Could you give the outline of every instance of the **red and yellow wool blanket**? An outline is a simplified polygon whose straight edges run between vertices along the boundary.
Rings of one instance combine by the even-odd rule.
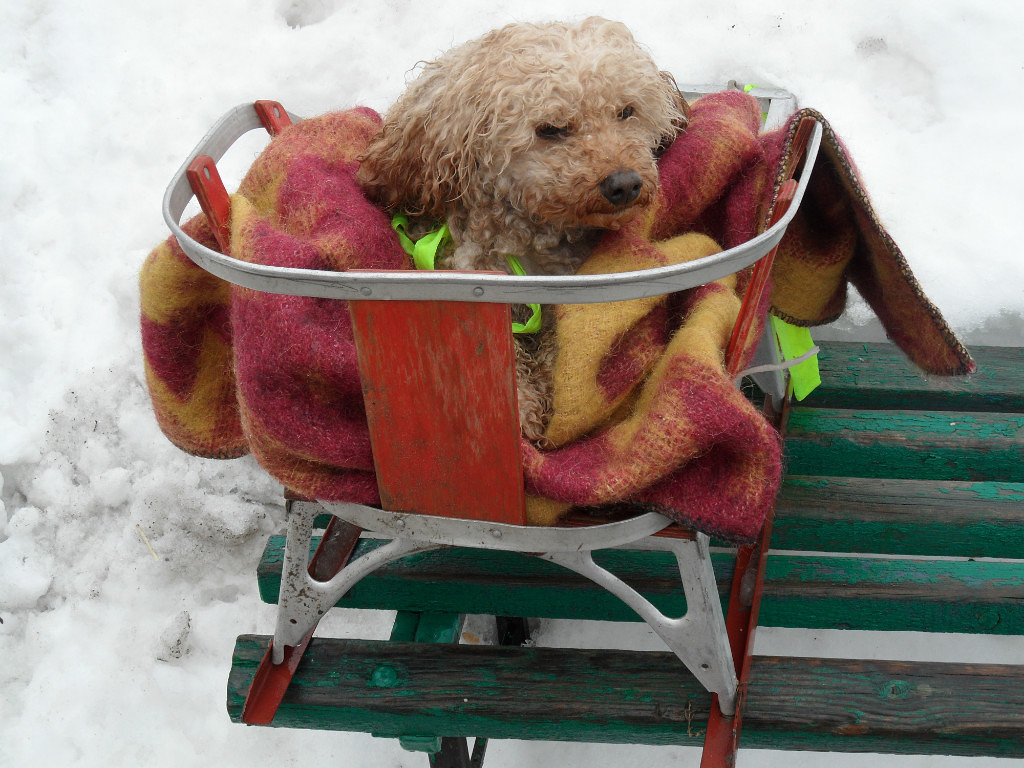
[[[736,389],[724,370],[724,352],[748,276],[744,273],[668,297],[595,305],[556,306],[559,339],[555,375],[555,411],[547,431],[552,448],[542,451],[523,440],[522,453],[531,522],[552,523],[568,508],[626,503],[661,511],[683,523],[737,542],[755,539],[771,507],[783,472],[778,434]],[[172,443],[195,455],[228,458],[251,452],[268,472],[293,491],[320,499],[379,504],[349,316],[345,302],[259,293],[223,282],[191,263],[172,237],[152,251],[140,274],[142,335],[148,385],[158,422]],[[621,231],[607,233],[581,270],[590,273],[625,271],[691,260],[742,243],[762,230],[770,217],[800,119],[813,116],[825,125],[825,137],[807,196],[780,249],[760,321],[769,309],[793,324],[814,325],[829,322],[843,311],[850,282],[865,297],[895,342],[928,373],[954,375],[974,370],[970,357],[920,289],[898,248],[879,223],[845,148],[819,114],[802,110],[780,131],[760,136],[758,103],[741,92],[708,95],[694,103],[691,124],[660,159],[660,191],[653,205]],[[232,256],[269,265],[331,270],[412,268],[384,213],[365,199],[355,182],[356,159],[380,126],[380,118],[369,109],[354,109],[299,122],[276,137],[253,165],[232,200]],[[189,235],[215,248],[203,215],[186,224]],[[762,328],[756,327],[748,340],[748,359]]]

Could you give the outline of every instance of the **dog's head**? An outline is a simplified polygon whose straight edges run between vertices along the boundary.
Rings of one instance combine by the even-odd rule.
[[[669,74],[660,71],[624,25],[592,17],[579,24],[512,24],[457,48],[427,66],[388,113],[383,130],[368,148],[359,171],[359,180],[370,196],[386,206],[446,219],[459,210],[471,220],[475,213],[495,220],[512,212],[535,223],[561,229],[590,227],[617,228],[651,200],[657,185],[656,154],[685,124],[689,110]]]

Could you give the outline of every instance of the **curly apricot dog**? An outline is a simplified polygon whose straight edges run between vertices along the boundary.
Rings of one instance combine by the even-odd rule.
[[[669,74],[661,72],[624,25],[594,17],[577,24],[511,24],[454,49],[427,65],[387,114],[382,131],[370,145],[359,167],[359,182],[370,197],[386,207],[409,214],[411,234],[424,233],[446,220],[452,239],[439,257],[439,267],[509,271],[508,255],[516,257],[528,274],[572,274],[605,230],[618,229],[653,199],[658,180],[657,155],[686,123],[689,110]],[[553,350],[550,313],[545,313],[544,329],[535,337],[517,337],[517,370],[521,424],[526,437],[540,442],[550,409]]]

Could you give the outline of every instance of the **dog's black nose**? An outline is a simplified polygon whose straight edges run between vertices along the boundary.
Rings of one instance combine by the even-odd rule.
[[[643,180],[636,171],[623,169],[615,172],[606,177],[600,184],[600,190],[603,196],[613,205],[617,207],[624,207],[636,200],[642,190]]]

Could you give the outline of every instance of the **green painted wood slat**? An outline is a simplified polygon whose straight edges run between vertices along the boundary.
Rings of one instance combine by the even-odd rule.
[[[825,409],[805,408],[792,409],[785,442],[787,470],[790,474],[936,480],[1024,482],[1024,414]]]
[[[1024,556],[1024,483],[902,480],[886,478],[823,477],[790,475],[786,477],[776,503],[772,542],[775,549],[930,556],[1013,558]]]
[[[1024,563],[774,554],[768,560],[760,623],[771,626],[858,629],[1024,634]],[[618,599],[586,579],[546,561],[513,553],[450,548],[412,556],[384,567],[360,582],[338,603],[339,607],[620,621],[638,621],[636,614]],[[595,559],[635,588],[669,616],[686,613],[675,561],[669,553],[623,550],[597,552]],[[260,566],[259,585],[264,600],[274,602],[278,590],[283,538],[272,538]],[[713,556],[720,594],[727,600],[732,570],[732,555],[724,553]],[[364,540],[357,551],[358,555],[377,545]]]
[[[789,475],[785,478],[776,502],[772,541],[775,549],[832,552],[869,552],[881,554],[964,557],[1017,558],[1024,554],[1024,483],[916,480]],[[324,528],[330,516],[324,515],[318,526]]]
[[[700,745],[710,698],[670,653],[545,648],[503,648],[314,638],[274,721],[274,726],[364,731],[393,736],[416,733],[542,740]],[[1024,667],[1011,666],[755,657],[744,717],[744,746],[780,749],[1024,757]],[[237,722],[248,683],[268,641],[266,637],[242,636],[237,641],[227,694],[229,714]]]
[[[916,369],[893,344],[884,343],[822,342],[820,346],[819,361],[822,383],[803,403],[812,407],[858,409],[915,408],[925,410],[1024,412],[1024,349],[1017,347],[978,347],[970,350],[979,368],[975,374],[959,377],[930,377]]]

